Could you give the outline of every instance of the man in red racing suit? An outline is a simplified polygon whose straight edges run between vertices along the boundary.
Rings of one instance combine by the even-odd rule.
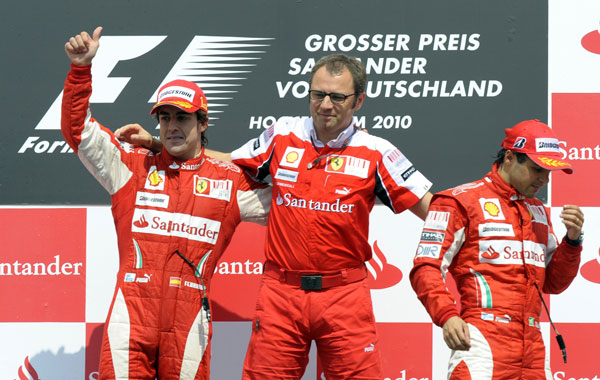
[[[316,342],[318,355],[327,379],[382,379],[379,349],[365,264],[371,258],[372,250],[368,242],[369,216],[377,197],[395,213],[409,209],[424,218],[431,194],[427,191],[431,184],[396,147],[386,140],[357,130],[352,121],[353,112],[360,108],[365,96],[366,73],[359,60],[335,53],[320,60],[312,70],[310,100],[311,118],[284,118],[231,154],[232,160],[260,179],[270,174],[273,181],[273,195],[265,249],[266,260],[253,323],[253,330],[244,365],[243,379],[300,379],[305,369],[312,339]]]
[[[413,287],[435,324],[443,328],[445,341],[452,350],[449,366],[449,379],[529,379],[552,379],[540,330],[541,296],[538,289],[547,293],[559,293],[567,288],[578,272],[581,248],[580,240],[583,215],[578,206],[566,205],[561,214],[568,233],[559,245],[553,231],[549,214],[541,201],[533,197],[540,188],[547,183],[550,170],[561,169],[570,174],[572,170],[570,164],[561,160],[557,140],[550,128],[537,120],[523,122],[506,131],[507,136],[491,172],[482,179],[434,195],[424,226],[410,277]],[[460,312],[445,284],[445,277],[448,270],[455,281],[460,297]]]
[[[155,155],[144,149],[133,149],[128,143],[121,146],[111,131],[105,128],[92,117],[88,106],[91,93],[91,61],[98,47],[101,28],[97,28],[92,39],[86,32],[72,38],[65,47],[72,64],[65,83],[62,108],[62,132],[66,140],[91,173],[110,194],[117,235],[120,262],[115,292],[104,330],[98,379],[209,379],[211,325],[209,304],[210,282],[218,260],[230,241],[236,226],[242,221],[266,222],[271,191],[267,186],[250,180],[235,164],[221,162],[205,156],[200,134],[194,134],[207,128],[208,119],[200,122],[200,111],[207,112],[206,99],[201,89],[192,82],[172,81],[159,90],[159,101],[153,108],[161,124],[161,137],[169,141],[161,153]],[[191,129],[184,127],[183,123],[192,123]]]

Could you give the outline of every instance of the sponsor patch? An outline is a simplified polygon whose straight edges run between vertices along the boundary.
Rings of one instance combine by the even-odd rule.
[[[139,283],[148,283],[150,281],[152,274],[144,274],[144,277],[137,277],[136,282]]]
[[[196,289],[203,290],[204,290],[204,287],[202,285],[195,282],[188,281],[184,281],[184,286]]]
[[[494,314],[491,313],[481,312],[481,319],[484,320],[489,321],[493,321],[494,319]]]
[[[136,274],[134,273],[126,273],[124,278],[124,282],[134,282],[136,277]]]
[[[505,220],[505,217],[501,208],[500,201],[496,198],[486,199],[488,198],[480,198],[479,200],[480,204],[483,214],[484,219],[489,220]]]
[[[298,175],[299,173],[295,171],[279,168],[278,168],[276,173],[275,176],[276,179],[282,180],[290,182],[297,182]]]
[[[409,160],[399,151],[399,150],[395,149],[385,154],[382,161],[385,167],[390,174],[390,175],[398,185],[403,185],[405,180],[403,174],[407,171],[413,166]]]
[[[305,150],[306,149],[291,147],[288,146],[286,149],[280,162],[280,166],[288,167],[293,168],[298,168]]]
[[[143,192],[137,192],[135,204],[141,206],[147,206],[154,207],[167,208],[169,203],[169,195],[163,194]]]
[[[539,152],[549,152],[560,153],[560,149],[559,142],[557,139],[553,138],[536,138],[536,151]]]
[[[151,166],[148,172],[148,175],[145,184],[145,189],[157,190],[161,191],[164,190],[165,178],[166,178],[164,170],[157,170],[157,166]]]
[[[442,246],[441,244],[428,244],[420,243],[417,249],[416,258],[422,257],[439,259],[440,255]]]
[[[495,319],[496,322],[504,323],[508,323],[507,324],[511,321],[511,317],[508,315],[506,313],[504,317],[497,316]]]
[[[513,148],[518,149],[523,149],[527,141],[527,138],[523,137],[517,137],[514,144],[513,143]]]
[[[412,166],[400,175],[402,176],[402,177],[404,181],[408,180],[408,179],[412,174],[416,172],[416,168],[413,166]]]
[[[160,102],[165,98],[172,97],[176,97],[183,98],[192,103],[195,95],[195,91],[191,89],[185,87],[179,86],[170,86],[163,89],[158,95],[158,101]]]
[[[429,211],[424,224],[424,228],[436,230],[440,230],[445,231],[447,227],[449,220],[450,214],[449,212]]]
[[[192,240],[206,242],[212,244],[216,244],[220,230],[221,222],[201,217],[195,217],[187,214],[166,212],[149,209],[140,209],[136,208],[132,220],[132,232],[179,237]]]
[[[479,234],[480,237],[501,236],[505,236],[514,237],[515,235],[513,227],[511,224],[503,223],[483,223],[478,226]]]
[[[546,211],[544,207],[545,206],[537,205],[532,205],[526,202],[526,205],[529,211],[531,219],[532,222],[539,223],[546,225],[548,225],[548,221]]]
[[[194,175],[194,195],[223,200],[230,201],[231,197],[232,186],[233,182],[230,180],[216,180],[196,175]]]
[[[328,156],[325,171],[331,173],[335,173],[355,176],[361,178],[367,178],[370,162],[367,160],[351,156]]]
[[[423,242],[442,243],[443,243],[445,237],[445,233],[443,232],[423,231],[422,232],[420,240]]]
[[[178,277],[171,276],[169,280],[169,286],[174,287],[180,287],[181,285],[181,279],[182,278]]]
[[[253,145],[253,149],[254,151],[260,148],[261,145],[260,140],[259,138],[255,138],[254,141]]]
[[[484,185],[484,183],[482,182],[472,182],[455,187],[452,191],[452,195],[455,196],[459,194],[463,193],[471,189],[474,189]]]
[[[524,242],[512,240],[483,240],[479,242],[479,258],[480,262],[501,265],[522,265],[524,261],[527,264],[542,268],[545,268],[545,257],[546,247],[542,244],[537,243],[525,240]]]

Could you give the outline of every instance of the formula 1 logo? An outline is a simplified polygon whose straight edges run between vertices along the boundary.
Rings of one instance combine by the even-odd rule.
[[[218,103],[211,104],[211,121],[219,119],[212,114],[225,112],[219,108],[229,106],[227,99],[231,99],[233,86],[241,86],[265,51],[269,41],[275,38],[234,37],[222,36],[194,36],[188,46],[156,88],[153,94],[148,94],[148,103],[156,103],[158,91],[163,84],[176,79],[192,79],[202,88],[211,88],[206,92],[208,101],[219,99]],[[150,52],[164,41],[168,36],[102,36],[99,49],[92,68],[93,82],[93,93],[90,99],[90,104],[99,103],[114,103],[130,81],[132,77],[109,77],[119,62],[138,58]],[[72,152],[64,140],[50,141],[43,140],[40,136],[29,136],[19,149],[18,153],[32,152],[37,153],[63,153]],[[34,130],[60,130],[60,116],[62,97],[62,90],[37,125]]]

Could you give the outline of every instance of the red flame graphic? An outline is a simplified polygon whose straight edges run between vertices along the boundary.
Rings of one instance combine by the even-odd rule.
[[[595,31],[590,32],[583,37],[581,41],[581,46],[588,51],[595,54],[600,54],[600,34],[598,30],[593,30]]]
[[[148,226],[149,224],[146,220],[144,215],[142,215],[139,220],[133,223],[134,225],[135,226],[139,228],[144,228]]]
[[[19,380],[41,380],[33,366],[30,364],[28,356],[27,355],[24,362],[24,366],[20,366],[18,372]],[[25,367],[25,372],[23,368],[23,367]]]
[[[371,289],[381,289],[388,288],[395,285],[401,281],[403,277],[403,275],[400,269],[392,265],[387,263],[387,260],[384,254],[379,247],[376,240],[373,245],[373,251],[381,263],[381,267],[375,258],[370,258],[369,263],[375,272],[374,276],[369,270],[368,278],[369,276],[369,285]]]
[[[600,284],[600,263],[597,258],[592,260],[587,262],[588,263],[583,264],[580,270],[582,276],[587,280],[591,282],[598,283]],[[600,249],[599,252],[600,254]]]

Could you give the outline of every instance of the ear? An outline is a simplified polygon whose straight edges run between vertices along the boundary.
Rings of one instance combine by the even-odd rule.
[[[358,111],[362,106],[366,96],[366,93],[364,92],[360,93],[362,94],[357,95],[357,98],[356,103],[354,107],[354,111]]]
[[[202,123],[203,122],[198,121],[198,129],[200,133],[205,132],[207,130],[209,122],[207,119],[206,122]]]
[[[503,164],[510,166],[512,162],[516,159],[516,156],[513,151],[509,150],[508,149],[505,153],[504,160]]]

